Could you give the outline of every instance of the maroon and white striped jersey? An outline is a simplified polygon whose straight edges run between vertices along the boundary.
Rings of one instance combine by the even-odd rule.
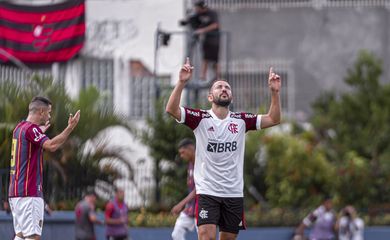
[[[181,107],[181,118],[179,123],[183,123],[192,129],[196,138],[196,155],[194,175],[196,190],[196,194],[205,194],[220,197],[243,197],[243,165],[245,145],[245,133],[250,130],[255,130],[260,129],[261,123],[261,115],[246,113],[229,112],[228,116],[224,119],[220,119],[214,114],[212,110],[204,110],[187,108]]]

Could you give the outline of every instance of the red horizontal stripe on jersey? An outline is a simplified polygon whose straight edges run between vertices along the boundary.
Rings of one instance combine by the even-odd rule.
[[[22,43],[31,43],[35,40],[39,38],[46,38],[44,37],[34,37],[32,32],[22,32],[15,29],[0,26],[0,38],[4,38],[10,41],[14,41]],[[59,30],[54,31],[49,35],[46,37],[50,38],[51,42],[54,42],[63,40],[71,38],[76,36],[83,35],[85,32],[85,24],[81,24],[72,26]],[[48,32],[51,29],[47,29]]]
[[[27,52],[17,51],[10,49],[4,48],[8,53],[17,58],[21,59],[25,62],[47,62],[60,61],[64,61],[68,60],[76,55],[80,50],[83,46],[83,44],[81,44],[69,48],[65,48],[57,51],[46,52],[42,53]],[[8,59],[1,55],[0,56],[0,61],[6,62]]]
[[[0,8],[0,14],[1,18],[20,23],[30,23],[34,24],[45,23],[53,23],[74,18],[84,14],[85,10],[85,6],[86,5],[82,4],[68,9],[56,11],[48,12],[35,13],[19,11],[11,10],[3,8]]]

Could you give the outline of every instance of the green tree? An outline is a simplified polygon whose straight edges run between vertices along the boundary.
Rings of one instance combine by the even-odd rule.
[[[0,94],[4,100],[0,102],[0,132],[1,136],[0,149],[0,168],[9,168],[9,163],[12,135],[12,131],[18,122],[27,117],[28,111],[28,105],[33,96],[44,95],[51,99],[53,103],[51,126],[46,134],[50,137],[57,135],[66,127],[69,113],[74,113],[77,109],[81,109],[81,118],[77,127],[63,146],[55,153],[45,152],[44,161],[45,165],[44,180],[46,198],[55,201],[72,198],[78,199],[86,187],[93,185],[97,179],[111,183],[120,175],[114,174],[113,169],[109,168],[102,170],[99,164],[100,160],[108,157],[119,159],[132,171],[123,154],[124,149],[117,149],[107,148],[105,142],[97,142],[95,151],[88,154],[83,153],[86,142],[93,140],[100,132],[110,126],[120,125],[130,130],[126,119],[114,113],[113,108],[103,96],[93,87],[81,91],[77,99],[71,99],[67,94],[64,85],[60,82],[54,82],[51,78],[35,77],[26,80],[21,84],[9,81],[3,81],[0,85]]]
[[[314,206],[322,201],[324,196],[332,193],[333,179],[335,179],[335,169],[326,159],[323,149],[314,142],[310,136],[310,133],[305,132],[299,135],[281,134],[277,134],[266,136],[264,140],[266,148],[266,156],[267,160],[266,169],[266,176],[265,180],[268,187],[266,195],[271,205],[277,207],[301,207]]]
[[[155,196],[158,207],[167,207],[178,202],[182,198],[188,194],[186,182],[187,171],[186,173],[187,164],[177,158],[177,145],[182,138],[194,138],[192,131],[187,127],[177,123],[174,119],[165,113],[165,105],[164,103],[163,98],[156,102],[156,105],[154,117],[147,120],[148,129],[142,131],[140,136],[144,144],[149,147],[151,155],[155,161],[155,172],[156,192]],[[163,162],[168,163],[164,169],[163,166]]]
[[[390,202],[390,191],[385,185],[390,179],[389,169],[390,163],[390,84],[381,84],[382,62],[372,54],[366,51],[361,51],[353,67],[349,69],[345,81],[351,90],[343,93],[326,93],[316,100],[313,106],[314,113],[311,121],[316,130],[318,139],[328,150],[328,155],[331,160],[342,172],[347,173],[339,176],[340,180],[338,189],[341,201],[353,203],[364,207],[369,204]],[[356,188],[350,188],[356,185],[356,181],[362,184]],[[353,189],[353,191],[344,191],[347,189]]]

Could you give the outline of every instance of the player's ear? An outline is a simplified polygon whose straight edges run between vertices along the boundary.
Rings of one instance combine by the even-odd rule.
[[[208,100],[209,102],[213,102],[213,97],[212,93],[209,93],[208,96]]]

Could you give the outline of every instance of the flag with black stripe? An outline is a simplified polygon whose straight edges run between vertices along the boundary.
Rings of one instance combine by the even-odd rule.
[[[0,54],[0,62],[4,63],[10,61],[7,55],[11,55],[23,62],[28,63],[47,63],[67,61],[73,57],[80,51],[83,46],[85,38],[85,4],[84,0],[68,0],[61,3],[49,5],[37,5],[33,6],[19,5],[8,2],[0,2],[0,48],[8,54]]]

